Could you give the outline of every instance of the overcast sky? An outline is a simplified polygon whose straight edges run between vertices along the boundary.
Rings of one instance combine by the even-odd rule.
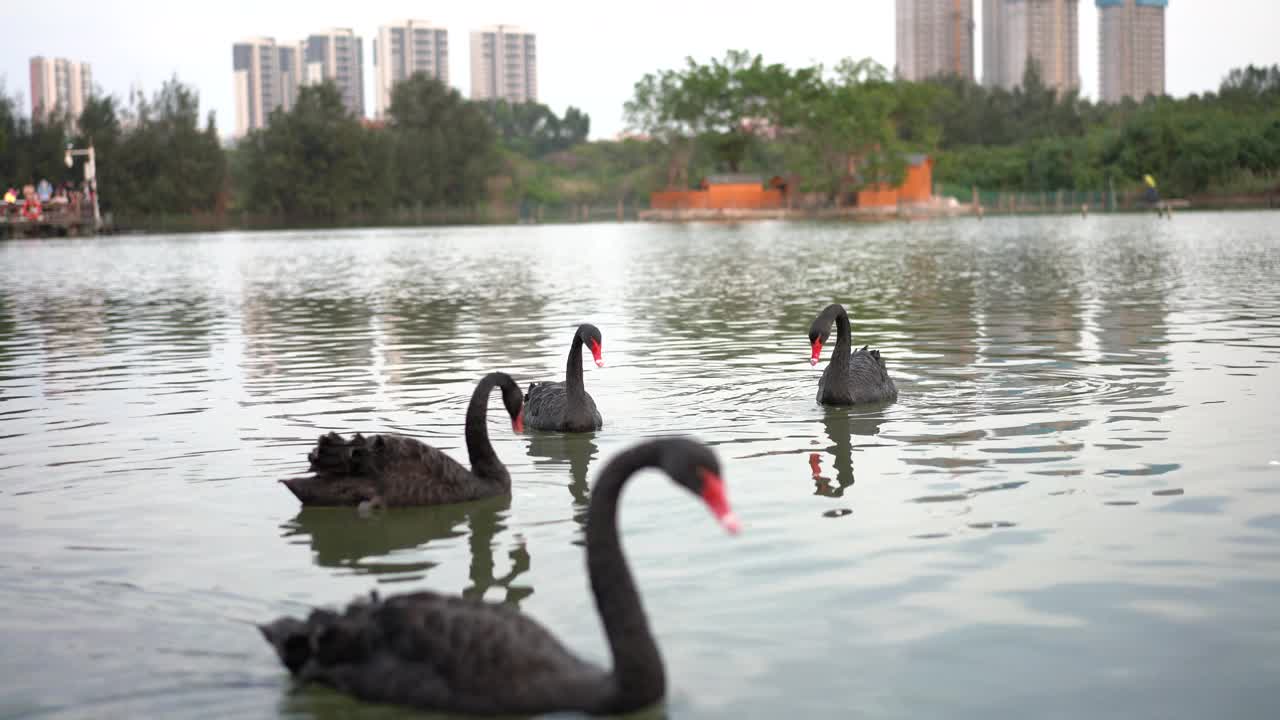
[[[7,15],[0,51],[0,79],[6,93],[29,97],[28,60],[36,54],[90,61],[96,86],[123,99],[135,84],[149,95],[173,73],[199,91],[203,110],[214,109],[223,135],[235,129],[231,44],[244,36],[265,35],[290,42],[327,27],[351,27],[364,38],[367,110],[373,109],[372,43],[378,24],[410,17],[442,23],[450,29],[451,84],[469,95],[469,31],[485,24],[520,24],[537,33],[539,98],[558,112],[573,104],[590,113],[594,138],[611,137],[623,128],[622,107],[635,81],[648,71],[679,65],[687,54],[703,60],[735,47],[763,53],[766,59],[794,66],[814,62],[833,64],[843,57],[871,57],[891,68],[894,62],[894,0],[725,2],[654,0],[626,3],[573,0],[457,0],[449,4],[401,0],[220,0],[216,2],[64,0],[14,6]],[[1280,3],[1276,0],[1171,0],[1167,15],[1167,86],[1176,97],[1215,88],[1228,69],[1247,64],[1280,64]],[[1097,97],[1097,13],[1093,0],[1080,0],[1081,72],[1085,95]],[[979,16],[977,66],[981,73],[981,20]]]

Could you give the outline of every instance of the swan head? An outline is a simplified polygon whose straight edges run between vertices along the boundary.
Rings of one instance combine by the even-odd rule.
[[[811,346],[811,353],[810,362],[811,366],[816,366],[819,362],[822,348],[829,338],[831,327],[837,315],[845,310],[842,306],[834,304],[824,309],[812,323],[808,334],[808,338]]]
[[[816,366],[819,362],[824,343],[829,339],[829,331],[816,332],[811,329],[809,337],[809,341],[811,346],[811,353],[810,362],[811,366]]]
[[[502,391],[502,404],[507,410],[507,415],[511,415],[511,429],[518,433],[525,432],[525,393],[520,392],[520,386],[506,373],[495,372],[487,374],[482,382],[493,383],[488,387],[498,386]]]
[[[581,324],[577,331],[577,336],[590,350],[593,356],[594,361],[597,367],[604,367],[604,362],[602,356],[602,336],[600,330],[595,326],[588,323]]]
[[[732,534],[740,531],[740,522],[729,504],[717,457],[707,445],[688,439],[673,438],[666,440],[661,463],[662,468],[674,480],[701,498],[721,525]]]
[[[503,404],[509,415],[511,420],[513,431],[517,433],[523,432],[523,394],[514,380],[504,373],[497,373],[501,376],[498,381],[502,391]]]

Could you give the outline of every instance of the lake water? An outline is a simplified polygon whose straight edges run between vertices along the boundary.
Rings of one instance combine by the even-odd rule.
[[[744,533],[726,536],[700,504],[653,472],[631,485],[621,509],[623,539],[667,665],[671,717],[1054,718],[1276,718],[1280,660],[1280,214],[1181,214],[1168,221],[1149,216],[974,219],[904,224],[591,225],[157,236],[0,243],[0,717],[397,717],[402,710],[366,707],[321,689],[291,694],[287,674],[251,623],[366,593],[430,589],[519,604],[585,656],[607,663],[606,648],[588,589],[581,544],[587,490],[601,462],[644,437],[685,432],[715,446]],[[513,435],[494,395],[489,431],[515,482],[511,500],[363,517],[348,509],[305,511],[275,480],[305,471],[308,448],[323,431],[400,431],[426,440],[465,462],[462,416],[476,379],[497,368],[521,381],[560,379],[574,327],[587,320],[602,328],[606,366],[584,370],[606,427],[592,436]],[[852,411],[819,407],[806,334],[813,317],[832,300],[849,308],[856,344],[881,348],[902,395],[895,405]]]

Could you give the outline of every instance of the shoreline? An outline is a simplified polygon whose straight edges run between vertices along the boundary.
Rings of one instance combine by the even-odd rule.
[[[646,223],[751,222],[763,221],[884,223],[930,221],[957,218],[1064,216],[1082,217],[1080,208],[984,208],[980,214],[968,203],[947,204],[929,203],[869,208],[687,209],[679,210],[628,209],[620,220],[614,212],[550,213],[540,219],[504,213],[446,213],[436,217],[360,217],[343,220],[308,221],[261,217],[245,217],[230,213],[225,216],[167,216],[151,218],[108,218],[98,235],[180,234],[231,232],[330,230],[470,226],[575,225],[597,223]],[[1280,210],[1280,204],[1201,204],[1186,200],[1169,200],[1174,216],[1182,212],[1243,212]],[[1149,213],[1152,209],[1125,206],[1110,210],[1089,208],[1087,216],[1127,215]],[[74,237],[52,233],[28,237]],[[82,233],[77,237],[92,238],[96,233]],[[9,233],[8,238],[19,239],[22,233]],[[5,239],[4,227],[0,227],[0,239]]]

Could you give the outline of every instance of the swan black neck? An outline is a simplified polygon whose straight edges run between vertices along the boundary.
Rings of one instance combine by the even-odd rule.
[[[474,391],[467,410],[465,424],[465,439],[473,474],[484,478],[504,483],[509,489],[510,477],[491,445],[487,431],[487,408],[490,391],[497,385],[513,381],[499,373],[490,373],[481,379]]]
[[[833,304],[826,309],[823,314],[826,319],[825,323],[826,327],[830,327],[830,322],[834,320],[837,327],[837,341],[832,352],[832,362],[847,363],[852,350],[851,329],[847,313],[844,307],[838,304]]]
[[[610,646],[613,659],[614,696],[607,701],[610,707],[636,708],[655,702],[665,694],[665,676],[661,656],[651,632],[631,573],[621,549],[617,526],[617,506],[622,488],[631,476],[641,468],[658,466],[661,451],[651,445],[642,445],[620,453],[603,469],[591,493],[586,532],[588,570],[594,596]]]
[[[582,348],[584,343],[581,333],[577,332],[574,337],[568,357],[566,369],[566,394],[571,397],[582,397],[585,393],[582,363]]]

